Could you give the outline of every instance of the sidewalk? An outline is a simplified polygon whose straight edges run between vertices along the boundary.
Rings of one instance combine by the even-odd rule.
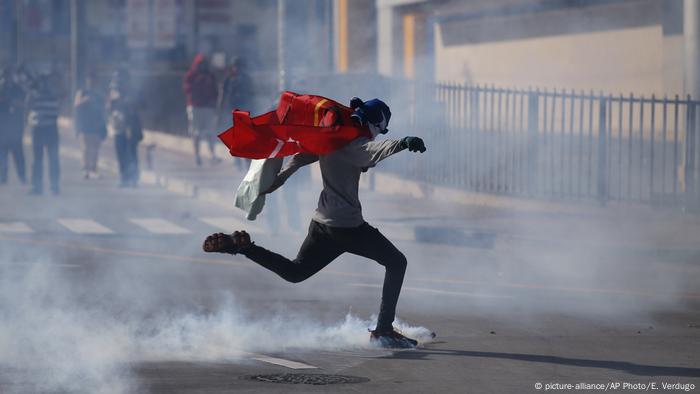
[[[497,246],[512,245],[521,243],[565,246],[571,243],[617,249],[657,250],[664,249],[694,253],[700,250],[700,216],[675,211],[655,209],[648,206],[609,204],[605,207],[584,203],[559,203],[471,193],[407,181],[381,171],[381,163],[375,171],[374,191],[369,190],[368,176],[362,175],[361,188],[364,215],[369,222],[377,225],[392,239],[491,249]],[[208,148],[204,143],[202,149],[205,166],[195,167],[191,142],[188,138],[147,130],[141,148],[142,183],[161,186],[172,192],[217,205],[244,221],[248,229],[258,232],[266,232],[264,217],[253,222],[244,220],[244,214],[233,206],[235,191],[245,172],[235,170],[232,159],[223,143],[217,145],[217,155],[224,160],[216,166],[208,165]],[[303,231],[321,188],[317,163],[312,170],[312,185],[300,193],[302,228],[295,231]],[[61,154],[80,159],[81,155],[78,143],[73,135],[70,119],[61,118],[62,138]],[[117,172],[113,144],[109,140],[102,146],[100,162],[102,170]],[[149,143],[156,146],[152,153],[154,165],[152,170],[146,169],[145,148]]]

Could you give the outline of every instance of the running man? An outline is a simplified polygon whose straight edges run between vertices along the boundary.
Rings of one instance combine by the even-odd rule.
[[[391,114],[389,107],[381,100],[375,99],[363,103],[359,98],[353,98],[350,105],[354,110],[352,120],[361,126],[368,126],[372,137],[358,137],[344,147],[327,154],[319,156],[306,153],[297,153],[281,170],[272,186],[264,193],[270,193],[280,187],[296,171],[303,166],[319,161],[323,184],[317,208],[309,226],[308,233],[294,261],[254,244],[245,231],[237,231],[232,234],[217,233],[207,237],[203,245],[204,251],[234,254],[240,253],[288,281],[295,283],[302,282],[318,272],[343,253],[350,253],[374,260],[386,268],[382,294],[382,299],[376,328],[370,333],[370,341],[385,347],[400,348],[415,347],[418,341],[404,336],[393,328],[395,312],[407,265],[406,257],[376,228],[371,226],[364,220],[358,194],[360,174],[387,157],[406,149],[412,152],[425,152],[426,148],[422,139],[415,137],[405,137],[399,140],[373,141],[378,134],[385,134]]]

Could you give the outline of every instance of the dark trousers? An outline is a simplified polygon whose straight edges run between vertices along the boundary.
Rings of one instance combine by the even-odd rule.
[[[135,185],[138,183],[139,175],[138,150],[138,142],[130,138],[125,134],[117,134],[114,138],[115,149],[118,161],[120,176],[122,185]]]
[[[16,172],[19,179],[22,183],[26,183],[25,162],[22,141],[23,140],[19,139],[15,141],[0,142],[0,183],[6,183],[8,178],[8,163],[9,155],[12,154],[13,159]]]
[[[51,126],[42,126],[32,128],[32,145],[33,155],[32,178],[33,189],[39,192],[43,190],[43,166],[44,151],[45,149],[48,157],[49,173],[50,182],[52,191],[59,192],[59,178],[60,174],[59,157],[59,139],[57,127],[53,125]]]
[[[358,227],[350,228],[332,227],[311,221],[308,234],[300,249],[296,258],[291,260],[261,247],[253,245],[243,253],[250,259],[262,266],[274,272],[287,281],[297,283],[307,279],[325,267],[336,258],[346,252],[354,254],[374,260],[385,267],[385,273],[380,311],[377,326],[379,330],[390,330],[395,317],[395,311],[400,293],[407,264],[405,256],[386,238],[375,228],[366,223]]]

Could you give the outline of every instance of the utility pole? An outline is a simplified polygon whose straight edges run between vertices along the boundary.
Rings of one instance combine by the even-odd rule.
[[[285,90],[286,86],[285,42],[285,26],[286,0],[277,0],[277,6],[277,46],[278,68],[278,91],[281,92]]]
[[[84,0],[71,0],[70,5],[70,16],[71,20],[70,39],[70,55],[71,77],[71,97],[74,97],[77,90],[84,77],[85,68],[84,33]]]
[[[15,12],[14,46],[15,52],[15,60],[17,65],[24,63],[23,42],[23,28],[22,26],[24,18],[23,15],[23,4],[22,0],[15,0],[14,4]]]
[[[685,72],[684,89],[686,93],[691,95],[694,100],[700,98],[700,5],[697,0],[685,0],[683,4],[683,24],[685,64]]]
[[[684,90],[689,96],[696,100],[700,99],[700,3],[696,0],[685,0],[683,4],[683,23],[685,66]],[[686,152],[683,156],[683,173],[686,196],[686,204],[695,205],[698,197],[695,186],[695,159],[697,152],[696,141],[698,137],[696,127],[698,120],[698,112],[696,106],[688,104],[687,113],[687,129],[684,143]]]

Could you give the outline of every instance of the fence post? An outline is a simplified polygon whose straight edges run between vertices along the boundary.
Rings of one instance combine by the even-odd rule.
[[[539,123],[539,92],[528,91],[528,143],[527,180],[528,178],[527,190],[530,195],[536,194],[538,187],[537,181],[538,153]]]
[[[603,205],[605,205],[608,199],[608,186],[607,157],[607,137],[609,130],[607,130],[607,98],[601,97],[599,101],[599,121],[598,144],[598,153],[597,162],[598,166],[597,171],[597,194],[599,202]]]
[[[695,208],[698,202],[693,199],[695,191],[695,155],[696,146],[695,140],[697,117],[696,119],[697,112],[696,103],[694,102],[688,97],[687,105],[688,121],[686,127],[685,152],[684,178],[685,184],[685,206],[691,208]]]

